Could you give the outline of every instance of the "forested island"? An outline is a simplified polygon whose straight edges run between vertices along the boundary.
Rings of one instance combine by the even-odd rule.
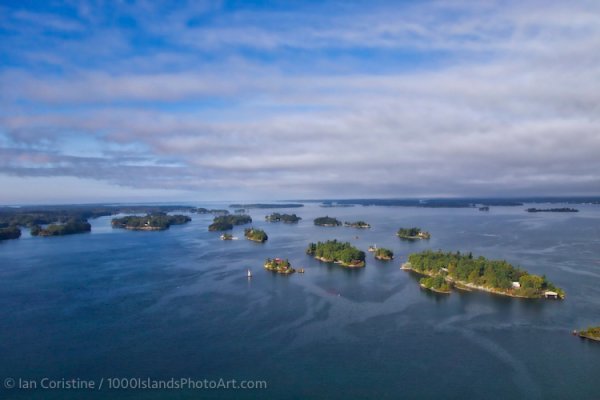
[[[579,212],[579,210],[573,208],[563,207],[561,208],[548,208],[544,209],[534,208],[529,208],[525,211],[532,213],[539,212]]]
[[[483,257],[474,258],[471,253],[467,254],[426,250],[420,253],[411,254],[407,263],[401,267],[406,270],[410,270],[434,278],[441,277],[447,284],[460,288],[482,290],[502,295],[527,298],[564,298],[565,294],[563,290],[555,286],[547,280],[545,276],[534,275],[515,267],[503,260],[490,260]],[[429,284],[431,288],[445,290],[445,286],[441,286],[439,278],[434,281],[421,282]]]
[[[62,205],[60,206],[25,206],[16,208],[8,207],[0,207],[0,226],[23,226],[31,228],[35,225],[62,224],[72,220],[87,220],[91,218],[95,218],[120,214],[153,213],[163,213],[177,211],[186,211],[190,212],[196,208],[185,206],[156,206],[134,205],[116,205],[112,206],[100,205]]]
[[[325,242],[310,243],[306,251],[306,253],[323,262],[334,262],[346,267],[365,267],[365,253],[353,246],[348,242],[340,242],[336,240],[330,240]]]
[[[251,204],[232,204],[228,207],[233,208],[255,209],[278,208],[297,208],[304,207],[304,204],[296,203],[272,203],[274,204],[266,203],[253,203]]]
[[[276,213],[276,212],[265,217],[266,221],[271,222],[297,223],[297,222],[301,220],[302,218],[297,216],[296,214],[284,214]]]
[[[386,261],[392,260],[394,258],[394,254],[391,250],[384,248],[377,248],[374,252],[374,257],[379,260]]]
[[[32,226],[31,231],[31,236],[59,236],[66,235],[89,232],[91,231],[91,225],[85,220],[73,219],[63,223],[57,223],[48,225],[46,228],[42,228],[41,226],[37,225]]]
[[[268,240],[268,235],[263,230],[252,228],[246,228],[244,232],[245,233],[245,237],[249,240],[262,243]]]
[[[430,237],[430,232],[422,231],[420,228],[414,227],[412,228],[400,228],[396,234],[399,238],[408,240],[429,239]]]
[[[295,269],[291,266],[290,262],[286,259],[285,260],[278,258],[270,259],[270,258],[265,261],[264,266],[265,269],[281,274],[290,274],[295,272]]]
[[[222,231],[234,229],[233,228],[234,225],[241,225],[253,222],[252,219],[249,215],[222,215],[214,218],[212,224],[208,228],[209,231]]]
[[[225,209],[214,209],[198,208],[194,208],[189,212],[200,214],[211,214],[217,216],[228,215],[229,211]]]
[[[335,218],[334,218],[326,216],[324,217],[320,217],[315,219],[314,221],[314,225],[318,226],[329,227],[333,227],[343,225],[340,221]]]
[[[32,236],[57,236],[88,232],[92,229],[87,219],[126,213],[142,213],[164,215],[168,212],[177,211],[183,211],[194,212],[195,207],[175,205],[115,205],[87,204],[85,205],[59,205],[8,207],[0,207],[0,240],[7,239],[15,239],[20,237],[20,227],[30,228]]]
[[[358,221],[354,222],[344,222],[344,225],[348,227],[350,227],[362,229],[366,229],[371,228],[370,224],[364,221]]]
[[[151,231],[166,230],[172,225],[178,225],[187,223],[191,221],[190,216],[180,215],[169,215],[165,213],[153,213],[145,216],[128,216],[112,219],[111,223],[114,228],[119,228],[131,230]]]
[[[16,226],[5,226],[0,228],[0,240],[18,239],[21,235],[21,230]]]
[[[582,338],[589,339],[595,341],[600,341],[600,326],[596,326],[598,327],[589,327],[588,329],[581,331],[577,332],[577,335]]]

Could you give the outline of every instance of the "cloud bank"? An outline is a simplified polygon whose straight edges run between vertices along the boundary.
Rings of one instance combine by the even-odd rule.
[[[161,190],[181,196],[249,198],[502,195],[600,195],[600,51],[600,5],[596,2],[487,2],[480,4],[447,1],[400,5],[396,2],[377,2],[369,5],[333,3],[232,7],[226,3],[113,3],[82,2],[72,5],[0,6],[1,65],[0,72],[0,181],[15,183],[15,177],[42,179],[49,184],[66,178],[83,179],[118,198],[119,191]],[[31,201],[26,179],[1,201]]]

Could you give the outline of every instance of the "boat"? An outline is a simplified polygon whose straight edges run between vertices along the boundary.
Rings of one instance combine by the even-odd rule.
[[[305,272],[304,268],[301,268],[296,271],[299,273],[304,273]]]
[[[247,269],[247,276],[248,278],[252,278],[252,274],[250,269]]]
[[[373,252],[377,251],[377,246],[376,244],[372,246],[369,246],[368,250],[369,252]]]

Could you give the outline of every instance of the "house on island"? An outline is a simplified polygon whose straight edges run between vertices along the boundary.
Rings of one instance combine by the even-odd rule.
[[[559,297],[558,293],[553,291],[545,291],[544,296],[548,299],[558,299]]]
[[[521,286],[520,283],[515,281],[516,282],[512,282],[512,288],[515,289],[520,289]]]

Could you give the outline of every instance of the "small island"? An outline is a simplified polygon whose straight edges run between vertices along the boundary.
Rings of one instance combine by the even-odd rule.
[[[446,287],[441,285],[440,278],[450,285],[460,289],[470,290],[474,289],[512,297],[531,298],[547,298],[564,299],[565,292],[548,281],[545,276],[534,275],[515,267],[503,260],[490,260],[483,257],[474,258],[471,253],[467,254],[426,250],[420,253],[410,254],[408,262],[401,266],[405,270],[409,270],[438,280],[421,282],[429,288],[433,287],[444,291]]]
[[[246,228],[244,232],[246,238],[249,240],[257,242],[264,243],[268,238],[267,234],[263,230],[252,228]]]
[[[252,219],[249,215],[221,215],[223,216],[218,216],[213,219],[213,222],[208,228],[209,231],[222,231],[234,229],[233,228],[234,225],[241,225],[253,222]]]
[[[306,253],[323,262],[333,262],[349,268],[360,267],[365,267],[365,253],[353,246],[348,242],[340,242],[336,240],[329,240],[331,241],[324,242],[310,243],[306,251]]]
[[[281,274],[290,274],[296,272],[287,259],[284,260],[280,258],[269,259],[270,258],[265,261],[264,266],[265,269]]]
[[[292,223],[296,223],[302,219],[303,218],[299,217],[295,214],[288,214],[272,213],[272,214],[265,217],[266,222],[275,222]]]
[[[0,240],[18,239],[21,235],[21,230],[16,226],[7,226],[9,227],[4,227],[0,228]]]
[[[187,223],[191,221],[190,216],[180,215],[169,215],[165,213],[154,213],[144,216],[128,216],[112,219],[111,223],[114,228],[119,228],[131,230],[146,231],[157,231],[169,229],[170,225],[179,225]]]
[[[193,208],[189,211],[192,213],[203,214],[211,214],[215,216],[229,215],[229,211],[224,209],[209,209],[198,207],[200,208]]]
[[[541,212],[580,212],[578,211],[580,210],[572,208],[565,207],[561,208],[549,208],[545,209],[533,208],[528,208],[526,211],[530,213]]]
[[[228,233],[225,233],[221,235],[220,238],[222,240],[228,241],[229,240],[233,240],[233,235]]]
[[[314,221],[314,225],[318,226],[327,227],[334,227],[342,225],[340,221],[335,218],[334,218],[326,216],[324,217],[320,217],[315,219]]]
[[[344,224],[346,227],[350,227],[362,229],[366,229],[371,228],[370,224],[366,223],[368,222],[361,221],[358,221],[354,222],[344,222]]]
[[[374,252],[374,257],[379,260],[384,261],[388,261],[393,260],[394,256],[394,252],[390,250],[385,248],[377,248]]]
[[[74,219],[68,221],[65,223],[57,223],[48,225],[46,228],[42,228],[41,226],[37,225],[32,226],[31,231],[30,230],[32,236],[59,236],[66,235],[89,232],[91,231],[91,226],[86,220],[80,220]]]
[[[399,238],[408,240],[430,239],[430,232],[422,231],[420,228],[414,227],[412,228],[400,228],[396,234]]]
[[[451,289],[450,285],[442,275],[436,275],[438,276],[426,277],[422,278],[419,282],[421,287],[436,292],[436,293],[449,294],[451,293]]]
[[[579,337],[591,340],[600,342],[600,326],[596,326],[598,327],[589,327],[588,329],[581,331],[575,333],[579,336]]]
[[[480,212],[481,211],[489,211],[490,209],[490,207],[488,206],[482,206],[478,208]]]

